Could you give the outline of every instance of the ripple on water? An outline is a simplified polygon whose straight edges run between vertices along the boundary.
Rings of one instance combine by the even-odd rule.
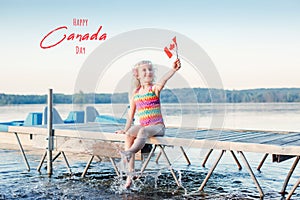
[[[246,169],[238,170],[235,163],[221,165],[215,170],[202,193],[197,190],[207,174],[208,169],[197,166],[197,164],[187,167],[184,161],[173,167],[179,180],[183,187],[177,187],[175,182],[168,168],[163,168],[159,165],[152,164],[153,170],[147,170],[144,175],[139,179],[134,180],[132,188],[128,190],[123,187],[125,181],[125,177],[121,178],[117,177],[110,163],[93,163],[91,168],[84,179],[80,177],[85,165],[83,162],[77,162],[72,164],[73,175],[69,175],[64,163],[54,163],[55,172],[52,178],[46,177],[46,171],[43,167],[41,175],[34,170],[27,172],[23,163],[16,165],[15,160],[10,157],[19,152],[12,152],[6,151],[2,153],[0,149],[0,155],[5,166],[1,165],[0,178],[0,199],[104,199],[243,199],[247,200],[254,199],[260,199],[257,190]],[[281,199],[279,192],[283,184],[277,180],[283,180],[292,162],[289,162],[279,169],[276,165],[266,163],[261,173],[254,171],[266,195],[266,199]],[[293,183],[300,177],[297,176],[293,178],[287,188],[291,188]],[[35,158],[31,166],[37,166],[39,159]],[[300,197],[298,193],[293,196],[296,199]],[[5,154],[11,154],[6,158]],[[273,175],[275,171],[278,175]]]

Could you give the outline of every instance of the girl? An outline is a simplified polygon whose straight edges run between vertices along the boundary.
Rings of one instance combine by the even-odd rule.
[[[147,138],[154,136],[163,136],[165,132],[165,127],[161,112],[160,99],[160,93],[163,88],[168,80],[173,76],[176,71],[180,69],[181,65],[180,61],[178,58],[174,63],[172,69],[164,75],[160,81],[155,84],[153,83],[154,79],[154,70],[151,61],[141,61],[135,65],[133,70],[133,74],[135,89],[133,90],[133,94],[130,100],[130,107],[126,124],[124,130],[119,130],[115,132],[118,134],[126,134],[125,145],[125,151],[121,152],[123,158],[125,157],[129,163],[128,167],[129,167],[128,171],[133,173],[134,169],[134,154],[143,148],[146,142]],[[132,126],[132,124],[136,109],[140,121],[140,125],[136,125]],[[125,187],[128,188],[131,186],[131,177],[127,176]]]

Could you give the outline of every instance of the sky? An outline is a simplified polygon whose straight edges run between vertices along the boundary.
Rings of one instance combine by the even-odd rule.
[[[187,37],[199,45],[207,54],[212,61],[222,81],[224,89],[280,88],[300,87],[300,53],[300,1],[294,0],[219,0],[205,1],[201,0],[173,1],[169,0],[135,1],[116,0],[106,1],[42,1],[0,0],[0,93],[13,94],[46,94],[49,88],[53,88],[55,93],[72,94],[79,74],[84,63],[96,49],[123,33],[137,29],[152,28],[171,30],[179,33]],[[162,51],[148,52],[144,51],[130,53],[113,62],[105,77],[100,80],[101,84],[95,92],[103,92],[108,93],[119,90],[125,90],[125,87],[115,88],[130,70],[130,67],[120,70],[120,66],[127,66],[149,53],[156,64],[171,65],[172,60],[168,60]],[[106,41],[64,41],[52,48],[44,49],[40,47],[41,40],[52,30],[62,26],[67,26],[67,30],[61,31],[68,35],[72,33],[94,33],[102,26],[100,34],[107,33]],[[189,81],[190,87],[206,87],[204,77],[198,79],[189,63],[183,60],[182,65],[182,70],[178,72],[180,77]],[[79,27],[73,25],[73,18],[80,19],[88,19],[88,25]],[[76,54],[76,46],[85,47],[85,54]],[[58,33],[55,37],[61,37]]]

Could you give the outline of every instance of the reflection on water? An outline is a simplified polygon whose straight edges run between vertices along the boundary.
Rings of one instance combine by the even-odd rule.
[[[162,111],[167,125],[184,126],[206,128],[221,128],[265,130],[300,131],[300,103],[252,103],[230,104],[162,104]],[[43,112],[45,105],[12,105],[8,106],[0,106],[0,122],[18,120],[24,120],[29,112]],[[124,104],[98,104],[94,105],[100,114],[104,114],[113,115],[117,117],[126,117],[126,112],[128,105]],[[55,106],[63,119],[66,119],[68,114],[72,110],[84,110],[87,105],[79,105],[67,104],[65,105],[59,104]]]

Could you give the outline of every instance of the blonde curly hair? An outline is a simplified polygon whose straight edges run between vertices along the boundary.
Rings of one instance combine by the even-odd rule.
[[[132,70],[132,76],[131,91],[129,95],[130,98],[134,92],[141,86],[140,80],[138,78],[138,71],[139,67],[143,66],[144,65],[150,65],[153,69],[154,71],[154,68],[152,62],[148,60],[142,60],[135,64]]]

